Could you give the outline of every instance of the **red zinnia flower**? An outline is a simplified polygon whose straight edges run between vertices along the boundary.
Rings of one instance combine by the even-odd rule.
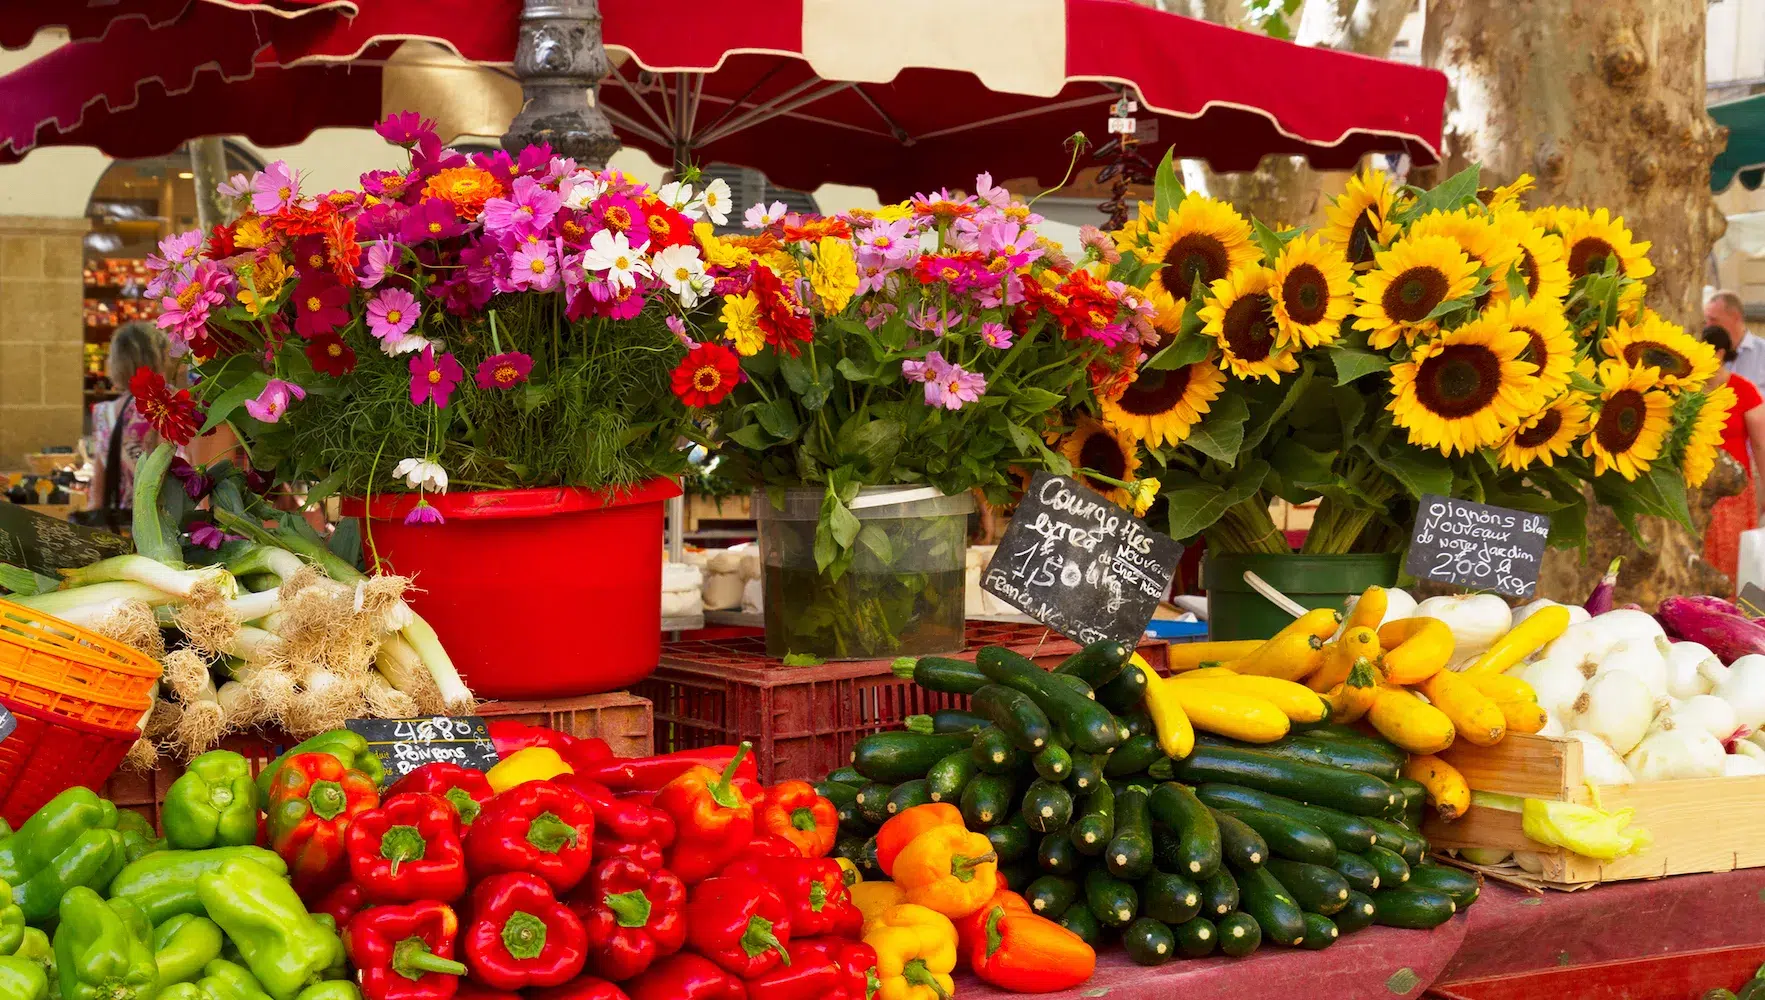
[[[646,219],[650,251],[656,253],[669,246],[680,245],[695,245],[696,241],[692,228],[692,221],[652,196],[640,203]]]
[[[1117,298],[1102,281],[1087,271],[1078,270],[1067,276],[1058,290],[1066,301],[1056,310],[1068,338],[1075,338],[1085,335],[1085,331],[1099,329],[1114,320],[1119,306]]]
[[[228,224],[223,223],[215,225],[212,229],[208,243],[203,255],[210,259],[219,259],[232,256],[236,250],[234,238],[235,226]]]
[[[750,266],[751,289],[759,303],[757,321],[766,341],[782,352],[794,357],[799,351],[798,342],[807,342],[813,339],[813,324],[808,314],[785,288],[775,273],[763,265],[756,263]]]
[[[832,236],[843,239],[849,239],[852,235],[850,227],[845,220],[835,217],[812,217],[799,219],[794,225],[787,220],[783,227],[783,238],[785,242],[809,241],[814,242],[825,236]]]
[[[689,351],[678,367],[672,373],[672,390],[689,407],[700,408],[720,403],[733,389],[740,379],[739,356],[729,348],[717,343],[703,343]]]
[[[201,426],[203,415],[185,388],[172,394],[163,375],[143,365],[132,377],[129,384],[136,411],[164,439],[178,445],[188,444]]]
[[[310,206],[294,205],[277,211],[268,217],[268,223],[274,229],[284,234],[293,236],[308,235],[324,235],[337,213],[336,207],[321,199]]]
[[[324,242],[329,258],[332,272],[340,283],[346,286],[353,286],[357,283],[356,268],[360,260],[362,249],[356,238],[356,226],[354,220],[336,214],[324,234]]]
[[[311,339],[304,350],[315,371],[334,377],[342,377],[352,371],[357,361],[356,355],[335,331],[321,334]]]

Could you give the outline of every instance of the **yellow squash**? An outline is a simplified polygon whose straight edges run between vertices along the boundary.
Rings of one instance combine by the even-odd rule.
[[[1208,672],[1201,677],[1199,671],[1184,675],[1173,683],[1192,685],[1202,685],[1263,699],[1274,705],[1293,722],[1310,723],[1323,721],[1328,711],[1325,700],[1319,694],[1304,685],[1274,677],[1237,675],[1229,672]]]
[[[1422,754],[1410,757],[1402,769],[1403,776],[1419,782],[1426,790],[1428,802],[1435,807],[1442,819],[1452,821],[1462,816],[1470,804],[1470,790],[1465,778],[1458,770],[1439,758],[1430,754]]]
[[[1323,642],[1318,637],[1304,632],[1281,634],[1269,640],[1245,657],[1221,665],[1237,674],[1276,677],[1286,680],[1297,681],[1314,672],[1321,661]]]
[[[1451,660],[1454,642],[1450,628],[1442,621],[1433,618],[1416,617],[1396,620],[1381,627],[1377,634],[1382,651],[1380,666],[1388,683],[1395,685],[1411,685],[1421,682],[1441,669]]]
[[[1330,704],[1332,723],[1349,724],[1360,720],[1370,708],[1379,690],[1378,674],[1370,661],[1363,660],[1352,668],[1347,680],[1331,689],[1326,697]]]
[[[1268,743],[1286,735],[1290,727],[1289,718],[1272,703],[1265,699],[1220,688],[1211,683],[1169,681],[1163,685],[1163,690],[1178,703],[1184,715],[1195,728],[1247,742]]]
[[[1305,634],[1314,636],[1321,641],[1327,640],[1336,634],[1342,622],[1342,614],[1333,608],[1321,608],[1308,611],[1277,633],[1276,638],[1293,634]]]
[[[1159,675],[1136,652],[1130,661],[1141,667],[1146,679],[1143,703],[1154,727],[1161,750],[1169,757],[1179,759],[1187,757],[1194,747],[1194,729],[1178,699],[1170,692],[1175,683]]]
[[[1459,674],[1480,692],[1497,702],[1516,701],[1525,701],[1536,702],[1536,693],[1529,683],[1514,675],[1484,673],[1472,674],[1467,671]]]
[[[1368,710],[1367,719],[1382,736],[1399,747],[1412,753],[1429,754],[1444,750],[1452,744],[1455,734],[1451,720],[1438,709],[1428,704],[1406,689],[1382,685]]]
[[[1480,692],[1467,680],[1451,670],[1439,670],[1417,687],[1452,723],[1459,736],[1476,746],[1494,746],[1507,732],[1504,714],[1495,701]]]
[[[1535,734],[1541,731],[1547,723],[1548,719],[1545,709],[1534,701],[1497,701],[1496,703],[1503,715],[1507,731],[1513,733]]]
[[[1265,644],[1265,640],[1234,640],[1172,644],[1167,651],[1167,668],[1174,673],[1198,668],[1205,664],[1217,664],[1239,659],[1249,655]]]
[[[1366,589],[1349,612],[1343,626],[1344,631],[1359,627],[1378,629],[1388,608],[1389,600],[1387,590],[1376,585]]]
[[[1500,638],[1465,670],[1472,674],[1500,674],[1563,634],[1569,624],[1569,610],[1561,605],[1549,605],[1535,612]]]
[[[1376,660],[1381,651],[1377,633],[1373,628],[1361,626],[1347,627],[1340,638],[1324,646],[1321,668],[1306,679],[1306,686],[1315,691],[1326,691],[1346,680],[1353,665],[1362,659]]]

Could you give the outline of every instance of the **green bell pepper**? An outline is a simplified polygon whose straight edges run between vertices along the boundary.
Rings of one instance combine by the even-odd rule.
[[[104,887],[114,879],[125,863],[122,835],[111,829],[90,829],[80,835],[48,865],[12,889],[12,900],[22,911],[27,923],[40,926],[55,917],[64,897],[75,887]]]
[[[69,889],[59,905],[60,922],[54,936],[55,957],[63,1000],[154,1000],[158,991],[158,979],[150,938],[151,930],[138,908],[123,900],[106,901],[95,891],[82,885]]]
[[[257,847],[241,846],[192,851],[166,851],[150,854],[126,865],[109,885],[110,895],[116,898],[126,898],[141,908],[151,922],[158,924],[177,914],[205,915],[204,909],[197,892],[197,878],[205,873],[216,870],[229,861],[239,859],[250,861],[269,869],[278,876],[286,876],[286,863],[275,852]]]
[[[153,853],[164,852],[167,848],[167,840],[149,838],[133,830],[119,831],[124,847],[125,861],[132,862]]]
[[[160,985],[195,981],[201,975],[206,965],[219,957],[225,939],[218,925],[208,918],[178,913],[154,929],[152,939]]]
[[[197,984],[204,994],[204,1000],[270,1000],[260,984],[245,966],[229,961],[218,959],[209,963],[204,971],[205,975]]]
[[[295,754],[315,752],[331,754],[349,768],[367,774],[378,786],[386,780],[384,767],[377,755],[370,749],[365,737],[345,729],[336,729],[321,733],[289,749],[276,759],[258,775],[255,782],[260,806],[267,805],[276,776],[287,760]]]
[[[110,829],[116,827],[118,816],[116,806],[87,788],[77,786],[66,790],[54,797],[21,825],[16,834],[0,842],[0,878],[16,887],[38,871],[48,866],[83,834],[94,829]]]
[[[47,976],[41,966],[29,960],[15,957],[0,957],[0,1000],[44,1000],[48,992]]]
[[[347,980],[332,980],[309,987],[299,994],[296,1000],[362,1000],[362,995],[356,984]]]
[[[126,834],[132,831],[140,834],[146,839],[153,839],[157,838],[157,833],[150,821],[142,814],[126,808],[119,808],[117,812],[117,821],[114,828],[119,832]]]
[[[56,973],[53,948],[48,936],[43,930],[28,926],[23,933],[22,941],[12,957],[27,959],[43,969],[48,983],[48,993],[51,998],[58,998],[60,994],[59,978]]]
[[[217,749],[191,759],[184,774],[174,781],[167,794],[163,815],[167,841],[173,849],[193,850],[217,846],[237,846],[255,844],[258,831],[258,799],[249,764],[241,754]]]
[[[208,914],[238,947],[251,971],[273,1000],[294,1000],[303,989],[322,980],[324,973],[336,964],[343,947],[338,935],[314,921],[289,883],[272,870],[254,862],[235,859],[197,878],[198,895]]]
[[[18,951],[23,941],[26,928],[25,918],[22,909],[12,901],[11,886],[0,880],[0,956],[10,956]]]

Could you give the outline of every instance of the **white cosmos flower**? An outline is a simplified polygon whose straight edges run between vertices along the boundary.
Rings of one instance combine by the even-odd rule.
[[[678,293],[683,307],[689,309],[694,307],[701,299],[710,295],[715,287],[716,279],[701,270],[689,280],[686,287]]]
[[[682,211],[694,202],[692,185],[676,181],[662,185],[657,195],[660,200],[674,209]]]
[[[727,225],[731,203],[731,194],[729,186],[725,180],[716,177],[705,187],[700,196],[703,209],[707,216],[717,225]]]
[[[437,463],[417,458],[408,458],[398,463],[393,471],[393,476],[404,476],[409,488],[445,493],[448,487],[448,473]]]
[[[704,275],[705,269],[697,248],[690,245],[671,245],[653,257],[652,264],[655,274],[674,294],[683,295],[691,287],[694,277]]]
[[[564,179],[561,185],[564,193],[564,204],[572,208],[582,210],[606,192],[609,186],[606,180],[590,171],[579,171]]]
[[[744,227],[750,229],[763,229],[781,220],[787,211],[787,206],[781,201],[775,201],[769,206],[761,202],[751,206],[746,210],[743,221]]]
[[[643,259],[643,251],[648,245],[648,240],[633,249],[624,233],[616,233],[603,229],[593,234],[590,247],[583,255],[583,264],[586,270],[605,274],[608,283],[616,288],[632,288],[637,277],[651,275],[650,269]]]
[[[425,347],[430,345],[431,341],[420,335],[413,333],[379,340],[379,345],[385,355],[392,357],[421,351]]]

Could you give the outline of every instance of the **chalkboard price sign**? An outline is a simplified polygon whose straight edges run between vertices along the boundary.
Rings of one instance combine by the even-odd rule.
[[[462,717],[433,716],[401,719],[347,719],[346,728],[364,737],[385,768],[388,784],[429,762],[447,762],[486,772],[500,761],[484,719],[476,716]]]
[[[981,587],[1037,620],[1081,644],[1111,639],[1137,645],[1172,580],[1184,546],[1149,528],[1132,513],[1072,479],[1039,471],[1031,482],[982,577]]]
[[[1404,570],[1414,577],[1523,598],[1533,597],[1550,530],[1550,518],[1545,515],[1425,493],[1421,499]]]

